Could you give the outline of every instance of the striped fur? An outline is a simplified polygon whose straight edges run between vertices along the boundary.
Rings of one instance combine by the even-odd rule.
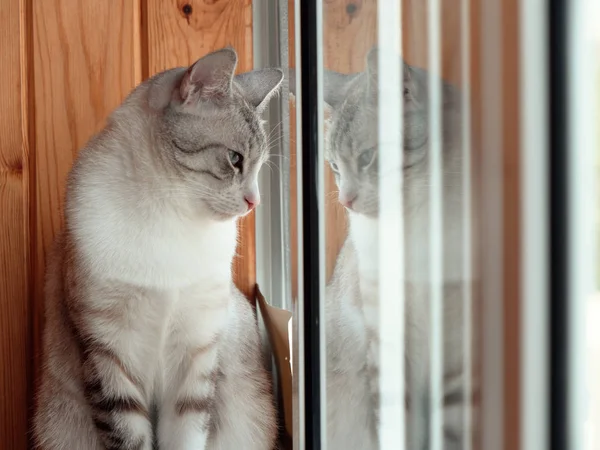
[[[48,262],[42,379],[39,386],[33,431],[37,448],[44,450],[195,450],[272,449],[276,435],[276,420],[269,377],[262,364],[259,338],[253,310],[231,281],[231,264],[236,244],[236,218],[249,210],[243,197],[255,193],[257,172],[267,156],[268,144],[259,115],[264,103],[281,82],[281,71],[269,70],[233,78],[236,56],[231,49],[206,56],[189,69],[170,70],[142,83],[110,117],[105,128],[81,152],[69,176],[66,199],[65,225]],[[238,167],[227,161],[233,147],[244,163]]]

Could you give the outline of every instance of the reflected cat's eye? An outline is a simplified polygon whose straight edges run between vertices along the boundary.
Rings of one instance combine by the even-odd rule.
[[[339,173],[339,169],[336,163],[332,162],[330,162],[331,169],[336,173]]]
[[[359,155],[358,160],[358,168],[360,169],[364,168],[370,164],[373,159],[374,155],[374,149],[370,149],[365,151],[364,151]]]
[[[241,170],[242,168],[243,156],[239,153],[235,151],[231,150],[229,150],[228,155],[230,162],[232,165],[234,167]]]

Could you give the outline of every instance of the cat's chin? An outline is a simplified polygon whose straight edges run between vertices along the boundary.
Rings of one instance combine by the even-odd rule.
[[[225,211],[210,203],[210,201],[205,200],[202,201],[201,214],[206,218],[219,222],[224,222],[236,220],[237,218],[246,214],[245,212],[239,211]]]
[[[211,211],[211,218],[216,221],[221,222],[225,222],[235,220],[242,215],[238,214],[234,214],[221,212],[214,211]]]
[[[370,219],[377,219],[379,215],[379,213],[378,209],[371,210],[361,209],[353,209],[355,208],[350,209],[346,208],[349,213],[354,215],[358,215],[366,217]]]
[[[379,218],[378,212],[356,212],[357,215],[360,215],[369,219],[376,220]]]

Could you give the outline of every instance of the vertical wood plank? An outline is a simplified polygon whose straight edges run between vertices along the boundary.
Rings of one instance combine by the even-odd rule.
[[[147,0],[145,20],[147,24],[147,60],[149,76],[169,68],[187,66],[202,56],[214,50],[228,46],[234,47],[239,57],[237,72],[251,71],[253,67],[252,36],[252,0],[219,0],[210,2],[202,0]],[[238,222],[238,246],[233,264],[234,281],[240,290],[249,298],[253,298],[256,279],[255,256],[255,223],[254,212]]]
[[[472,291],[473,298],[472,323],[473,327],[472,334],[475,340],[483,341],[483,284],[479,274],[484,260],[483,251],[485,243],[482,239],[481,226],[481,212],[485,210],[481,193],[482,187],[481,173],[482,163],[482,148],[481,123],[482,108],[481,99],[482,95],[481,88],[481,0],[470,0],[469,30],[470,34],[470,66],[471,124],[471,142],[472,148],[471,155],[472,195],[473,223],[472,229],[475,233],[471,257],[474,270],[477,274]],[[482,438],[481,425],[473,430],[472,442],[474,450],[481,450]],[[481,362],[472,368],[474,378],[481,380],[483,373]],[[474,400],[473,407],[473,412],[481,415],[482,407],[481,395]],[[478,353],[472,356],[479,361],[484,361],[483,355],[484,345],[480,344],[477,348]]]
[[[62,213],[66,176],[78,151],[94,133],[101,129],[108,114],[117,107],[134,86],[139,76],[139,57],[136,51],[136,27],[134,22],[136,2],[123,0],[45,0],[33,2],[33,75],[35,87],[36,199],[36,213],[33,286],[34,293],[35,355],[39,359],[41,328],[43,324],[43,285],[46,254],[62,224]]]
[[[0,369],[0,442],[12,449],[23,450],[27,448],[27,409],[30,374],[30,345],[31,339],[29,318],[30,310],[28,303],[29,245],[28,237],[29,219],[28,133],[23,118],[27,115],[26,105],[21,102],[22,88],[26,93],[26,89],[22,84],[24,73],[23,60],[26,41],[23,27],[26,23],[22,2],[18,0],[0,1],[0,64],[4,88],[0,92]]]
[[[502,85],[503,157],[503,239],[504,333],[504,445],[505,450],[520,449],[520,431],[520,390],[521,332],[520,327],[514,325],[521,323],[520,310],[521,238],[520,213],[521,207],[520,158],[520,111],[519,98],[520,92],[519,41],[520,37],[519,26],[519,0],[504,0],[502,4],[502,28],[503,42],[502,59],[503,81]]]

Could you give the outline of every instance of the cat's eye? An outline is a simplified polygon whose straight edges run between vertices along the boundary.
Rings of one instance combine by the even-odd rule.
[[[332,172],[339,173],[339,169],[336,163],[334,162],[330,162],[331,169],[334,171]]]
[[[235,151],[231,150],[229,150],[228,154],[230,162],[232,165],[234,167],[241,170],[242,168],[243,156],[239,153]]]
[[[405,97],[409,95],[409,90],[408,88],[404,88],[404,95]]]
[[[360,169],[364,168],[370,164],[373,159],[374,155],[374,149],[369,149],[364,151],[359,155],[358,160],[358,168]]]

